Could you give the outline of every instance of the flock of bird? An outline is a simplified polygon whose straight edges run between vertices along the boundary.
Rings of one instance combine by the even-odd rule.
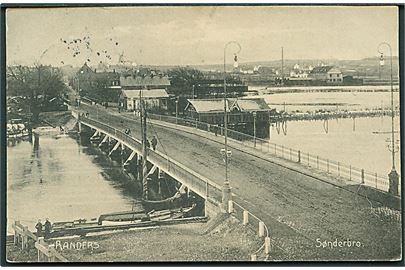
[[[109,60],[112,60],[111,52],[105,49],[101,50],[94,50],[91,45],[92,45],[91,38],[90,36],[85,36],[82,38],[66,39],[60,38],[60,42],[62,43],[71,54],[73,58],[79,57],[80,55],[85,58],[88,63],[92,62],[92,60],[96,62],[98,61],[100,64]],[[109,38],[109,45],[115,47],[119,46],[119,42],[113,39],[114,38]],[[62,59],[61,64],[66,64]]]

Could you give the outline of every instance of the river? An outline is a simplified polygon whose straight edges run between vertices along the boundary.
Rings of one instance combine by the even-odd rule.
[[[309,152],[313,155],[351,165],[382,176],[387,176],[392,166],[392,155],[388,148],[391,136],[391,120],[390,116],[380,117],[357,118],[354,120],[350,118],[328,120],[326,124],[324,121],[288,121],[286,134],[279,132],[275,126],[271,127],[271,142],[305,152]],[[284,110],[290,113],[298,110],[302,112],[311,112],[322,109],[326,111],[349,110],[353,111],[379,109],[390,109],[391,92],[357,92],[355,87],[352,92],[323,92],[264,94],[258,96],[264,98],[270,107],[279,110]],[[395,120],[395,137],[399,148],[399,140],[400,120],[397,114]],[[399,98],[399,93],[394,91],[394,105],[398,110]],[[398,173],[400,173],[400,158],[397,152],[395,162]],[[256,87],[259,93],[263,92],[264,87]]]
[[[81,218],[96,218],[103,213],[125,210],[141,207],[138,199],[140,195],[122,172],[121,167],[110,160],[97,149],[70,137],[57,138],[49,136],[39,136],[29,141],[21,141],[14,143],[9,143],[7,147],[7,170],[8,174],[7,183],[7,205],[8,231],[10,232],[11,225],[16,219],[33,230],[37,220],[48,218],[52,221],[69,221]]]

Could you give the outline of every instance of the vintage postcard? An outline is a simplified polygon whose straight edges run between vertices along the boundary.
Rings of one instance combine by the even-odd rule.
[[[150,5],[144,6],[31,7],[5,7],[6,53],[6,145],[6,260],[8,264],[47,262],[214,262],[246,261],[251,263],[304,262],[341,262],[402,262],[401,158],[400,145],[399,6],[284,5],[280,6]]]

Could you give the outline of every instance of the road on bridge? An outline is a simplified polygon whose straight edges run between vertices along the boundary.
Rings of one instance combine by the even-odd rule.
[[[271,259],[284,260],[383,260],[400,258],[401,250],[400,245],[401,233],[400,224],[380,217],[372,209],[377,203],[340,188],[241,151],[233,149],[229,167],[229,178],[233,192],[237,195],[236,202],[243,203],[244,207],[262,219],[269,228],[271,237],[277,247],[272,253]],[[224,163],[220,151],[224,144],[194,134],[159,125],[148,123],[148,137],[157,136],[159,141],[157,149],[170,157],[220,185],[224,182]],[[139,118],[129,113],[118,113],[116,109],[104,109],[100,105],[92,106],[81,103],[81,107],[89,112],[91,118],[98,120],[118,129],[130,128],[132,136],[140,139],[140,123]],[[341,241],[341,246],[323,247],[324,241],[335,242]]]

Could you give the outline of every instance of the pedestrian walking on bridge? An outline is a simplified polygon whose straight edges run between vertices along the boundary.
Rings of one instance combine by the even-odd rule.
[[[153,136],[152,140],[151,141],[153,151],[154,150],[156,150],[156,147],[158,142],[156,136]]]

